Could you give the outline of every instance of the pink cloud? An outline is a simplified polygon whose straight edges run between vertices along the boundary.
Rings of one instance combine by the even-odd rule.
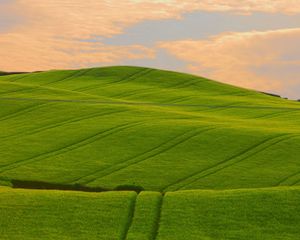
[[[101,43],[75,42],[69,39],[58,39],[35,35],[32,37],[16,33],[11,33],[9,34],[3,34],[0,40],[0,46],[4,48],[0,53],[0,65],[2,70],[13,71],[29,71],[54,69],[77,68],[91,66],[94,64],[101,65],[107,65],[116,64],[124,59],[154,58],[155,54],[154,50],[140,45],[122,46],[108,46]]]
[[[88,39],[94,36],[108,37],[122,33],[124,29],[141,21],[178,18],[184,13],[198,10],[203,11],[228,11],[245,14],[254,11],[293,13],[300,13],[300,8],[298,0],[292,0],[287,4],[285,0],[262,0],[258,1],[252,0],[237,0],[217,1],[205,0],[201,1],[195,0],[121,0],[84,0],[17,0],[6,6],[12,11],[16,11],[24,16],[27,20],[7,32],[0,34],[0,70],[17,71],[43,70],[57,68],[70,68],[84,66],[107,64],[116,64],[125,59],[132,59],[153,58],[156,50],[141,46],[113,46],[100,43],[83,42],[79,40]]]
[[[120,33],[126,25],[132,24],[145,18],[156,18],[160,14],[156,12],[148,12],[147,8],[157,4],[148,4],[141,6],[140,11],[136,11],[136,4],[126,1],[114,2],[89,0],[85,1],[77,0],[47,0],[43,1],[33,0],[19,0],[14,4],[10,4],[9,7],[22,11],[26,18],[26,22],[7,32],[0,34],[0,69],[8,71],[23,71],[44,70],[56,68],[73,68],[84,67],[93,65],[116,64],[125,59],[155,58],[155,50],[140,45],[122,46],[116,46],[106,45],[100,42],[95,43],[91,42],[84,42],[80,40],[95,35],[109,36]]]
[[[299,87],[300,82],[297,71],[291,72],[291,67],[300,69],[300,51],[298,46],[300,41],[300,29],[285,29],[275,31],[235,33],[226,33],[204,40],[190,40],[163,42],[159,43],[158,47],[166,50],[177,58],[186,62],[187,71],[193,72],[217,80],[232,84],[264,91],[270,91],[283,92],[293,96],[293,87]]]

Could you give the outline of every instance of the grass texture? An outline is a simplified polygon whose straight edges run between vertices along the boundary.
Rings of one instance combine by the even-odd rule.
[[[38,190],[23,190],[0,187],[0,235],[2,240],[35,239],[76,239],[80,240],[89,239],[114,240],[152,240],[156,239],[160,240],[215,239],[219,240],[223,239],[292,240],[298,239],[300,232],[300,204],[300,187],[280,187],[261,189],[223,190],[194,190],[170,192],[163,196],[157,192],[142,192],[138,195],[134,192],[125,192],[87,193],[68,191]]]
[[[187,239],[221,240],[238,239],[299,239],[299,219],[300,153],[300,103],[283,99],[254,91],[223,84],[193,75],[140,67],[127,67],[123,66],[70,70],[56,70],[44,72],[9,74],[0,74],[0,187],[0,239],[42,239],[67,239],[118,239],[122,240]],[[11,187],[29,188],[22,190]]]

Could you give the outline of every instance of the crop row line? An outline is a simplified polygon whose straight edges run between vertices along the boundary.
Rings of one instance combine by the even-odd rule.
[[[21,136],[26,134],[27,136],[42,132],[43,131],[51,129],[73,123],[81,121],[86,120],[97,117],[101,117],[109,115],[114,114],[125,112],[128,110],[119,110],[117,111],[110,111],[99,113],[94,113],[88,114],[84,116],[78,117],[73,118],[58,122],[37,128],[33,129],[34,130],[29,130],[14,134],[2,137],[0,137],[0,139],[8,139],[12,137]]]
[[[103,131],[103,130],[93,135],[76,142],[48,152],[40,154],[36,156],[21,160],[8,164],[0,166],[0,173],[6,172],[6,171],[14,169],[27,164],[39,161],[45,159],[49,157],[57,156],[65,153],[79,148],[87,145],[104,138],[113,134],[121,131],[141,124],[141,122],[135,122],[137,123],[124,124],[117,126],[111,128]]]
[[[271,117],[276,117],[280,115],[283,115],[288,114],[296,111],[294,110],[287,110],[289,111],[282,112],[278,112],[266,114],[261,116],[255,117],[255,119],[262,119],[266,118],[269,119]]]
[[[172,149],[173,148],[187,141],[201,133],[215,129],[216,128],[208,128],[201,131],[199,130],[191,130],[182,134],[177,135],[176,137],[161,144],[151,149],[132,158],[126,160],[114,165],[101,170],[95,171],[74,181],[85,184],[88,184],[100,179],[101,178],[106,177],[116,172],[140,163]]]
[[[73,79],[73,78],[82,76],[91,70],[93,69],[82,69],[84,70],[76,71],[74,72],[76,73],[73,73],[68,76],[61,79],[59,79],[55,81],[50,82],[42,85],[43,86],[51,85],[55,83],[61,82],[66,80]]]
[[[47,103],[43,103],[39,104],[36,104],[32,106],[26,107],[16,111],[17,112],[11,113],[0,118],[0,121],[3,121],[11,119],[22,115],[26,113],[32,112],[38,109],[39,109],[45,105],[47,105]]]
[[[77,95],[82,95],[91,97],[95,98],[99,98],[99,96],[74,90],[57,88],[58,87],[48,87],[44,85],[34,85],[22,84],[22,85],[18,83],[17,85],[24,88],[16,90],[4,92],[1,92],[0,95],[15,93],[22,93],[26,92],[27,93],[31,93],[37,90],[43,90],[56,91],[64,93],[73,93]],[[9,84],[11,82],[1,82]],[[7,97],[6,99],[13,99],[8,97]],[[21,98],[14,98],[17,99],[23,99]],[[4,99],[5,99],[5,97],[1,98]],[[13,83],[11,84],[15,84],[17,83]],[[22,98],[25,99],[27,98]]]
[[[135,212],[135,209],[138,195],[136,193],[130,203],[128,214],[127,221],[123,230],[121,233],[120,240],[126,240],[128,232],[132,224]]]
[[[200,104],[182,104],[162,103],[146,102],[112,101],[104,101],[92,99],[83,100],[81,99],[52,99],[30,98],[16,98],[2,97],[0,100],[10,101],[34,101],[55,102],[72,103],[95,104],[125,105],[142,106],[148,106],[171,107],[200,107],[214,109],[222,108],[227,109],[258,109],[265,110],[269,109],[284,110],[291,110],[300,111],[300,108],[283,107],[261,106],[245,106],[239,105],[235,106],[235,104],[226,105],[222,105]]]
[[[30,74],[28,73],[26,74],[21,76],[17,76],[13,78],[9,79],[9,82],[15,82],[16,81],[24,78],[30,76]]]
[[[166,191],[173,191],[181,189],[201,179],[216,173],[224,169],[241,162],[267,149],[268,148],[288,139],[291,138],[291,134],[285,134],[274,137],[268,138],[248,148],[237,154],[236,154],[229,158],[217,163],[214,165],[195,173],[194,173],[167,186],[162,190]]]

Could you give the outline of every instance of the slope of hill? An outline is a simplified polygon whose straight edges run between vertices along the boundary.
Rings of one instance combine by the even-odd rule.
[[[83,185],[112,189],[121,185],[137,185],[147,190],[166,191],[185,189],[226,189],[300,184],[300,128],[300,104],[248,90],[226,85],[191,75],[151,69],[131,67],[109,67],[80,70],[58,71],[4,76],[0,78],[1,89],[0,97],[0,140],[0,180],[24,180]]]
[[[300,103],[220,83],[192,75],[154,69],[135,67],[106,67],[99,68],[4,75],[0,77],[0,173],[0,208],[4,213],[0,217],[0,235],[5,239],[39,239],[38,234],[43,231],[44,239],[162,239],[295,239],[299,234],[299,219],[300,153]],[[75,191],[53,191],[54,189],[86,191],[90,192],[120,190],[133,190],[137,192],[82,193]],[[24,188],[28,190],[17,190],[9,187]],[[271,221],[266,225],[262,225],[267,219]],[[70,222],[70,226],[62,226],[66,222]],[[48,191],[32,190],[40,188]]]

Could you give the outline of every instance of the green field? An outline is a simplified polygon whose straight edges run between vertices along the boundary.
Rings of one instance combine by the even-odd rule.
[[[300,179],[300,103],[265,94],[220,83],[192,75],[139,67],[105,67],[77,70],[53,71],[0,76],[0,185],[7,186],[0,189],[0,239],[41,239],[39,234],[43,234],[43,239],[177,239],[262,239],[300,239],[300,210],[298,206]],[[53,191],[48,189],[96,191],[108,191],[104,193],[85,193],[77,191]],[[117,190],[143,190],[140,194]],[[13,189],[9,187],[29,188],[25,190]],[[34,188],[44,188],[49,190],[39,191]]]
[[[0,238],[5,240],[42,239],[98,239],[147,240],[156,239],[160,240],[209,239],[243,239],[280,240],[284,239],[293,240],[299,239],[300,233],[300,187],[282,187],[261,189],[235,190],[194,190],[171,192],[163,196],[156,192],[143,192],[138,195],[133,192],[86,193],[66,191],[38,190],[18,190],[2,187],[0,191]]]

